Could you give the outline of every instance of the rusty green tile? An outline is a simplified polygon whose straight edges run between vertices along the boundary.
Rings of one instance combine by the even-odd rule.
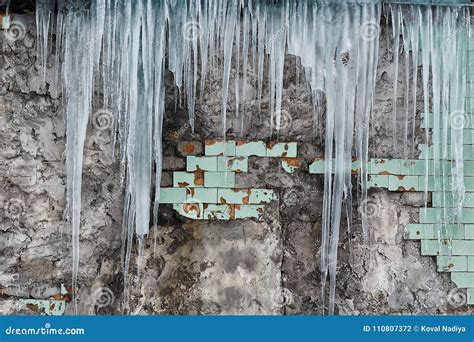
[[[419,191],[419,187],[418,176],[396,176],[390,175],[388,176],[389,182],[389,190],[392,191]]]
[[[66,305],[65,300],[55,300],[49,299],[45,300],[33,299],[20,299],[20,304],[24,306],[32,306],[37,308],[36,313],[41,315],[58,316],[63,315],[65,311],[65,307]]]
[[[437,256],[438,273],[439,272],[448,272],[467,271],[468,267],[467,256]]]
[[[207,205],[204,205],[204,213],[203,215],[204,219],[209,220],[215,219],[216,220],[229,220],[230,218],[230,212],[231,214],[230,206],[225,204],[211,204]]]
[[[227,141],[225,142],[221,140],[206,140],[205,143],[205,155],[208,156],[235,156],[236,154],[236,142],[234,141]]]
[[[235,206],[235,219],[248,219],[253,218],[259,220],[259,221],[263,220],[263,216],[264,206],[262,205],[238,205],[240,206]]]
[[[203,182],[202,173],[201,171],[189,172],[175,171],[177,172],[173,172],[173,187],[201,187],[204,185]]]
[[[196,156],[187,156],[186,159],[186,170],[189,172],[193,172],[197,170],[210,171],[218,171],[218,160],[216,156],[204,156],[200,157]]]
[[[217,171],[223,171],[244,172],[248,172],[248,157],[227,157],[219,156],[217,160]]]
[[[293,158],[297,157],[297,143],[293,142],[289,142],[291,143],[269,143],[266,149],[266,156],[269,157],[282,157]]]
[[[267,189],[249,189],[249,204],[258,204],[269,203],[272,201],[277,199],[277,197],[273,190]]]
[[[313,161],[314,162],[309,165],[309,173],[314,174],[324,174],[325,172],[325,160],[323,159],[320,159]]]
[[[305,159],[302,158],[281,158],[281,163],[283,170],[289,173],[293,173],[299,168],[300,168]]]
[[[186,191],[186,198],[185,203],[218,203],[217,189],[215,188],[187,188]]]
[[[203,211],[204,205],[201,203],[184,203],[182,204],[173,204],[173,209],[178,212],[181,216],[186,217],[192,219],[203,219]]]
[[[218,189],[218,202],[222,204],[240,204],[249,203],[249,195],[250,189],[237,189],[233,188],[231,189]]]
[[[392,174],[399,175],[401,172],[401,160],[395,159],[371,159],[368,164],[368,173],[372,175],[387,174]]]
[[[368,188],[388,188],[389,186],[389,176],[387,175],[369,175],[367,184]]]
[[[262,141],[254,141],[250,142],[242,141],[237,141],[236,144],[236,156],[245,156],[243,157],[253,156],[266,157],[266,144]]]
[[[449,242],[448,240],[421,240],[421,255],[429,255],[433,256],[440,255],[449,255],[450,253]]]
[[[464,225],[451,224],[445,225],[440,224],[436,223],[437,224],[410,224],[406,226],[408,230],[410,239],[438,239],[438,237],[441,239],[464,239],[464,233],[465,229]]]
[[[408,239],[413,239],[417,240],[422,239],[433,239],[435,238],[434,233],[433,224],[409,224],[405,227],[407,227],[408,235]]]

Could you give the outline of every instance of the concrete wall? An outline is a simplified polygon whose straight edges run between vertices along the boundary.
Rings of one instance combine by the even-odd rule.
[[[324,306],[320,299],[319,253],[323,183],[322,175],[308,173],[308,167],[322,152],[322,145],[312,134],[310,93],[302,71],[294,57],[287,56],[283,107],[289,115],[289,124],[279,132],[279,141],[298,142],[298,157],[302,158],[300,166],[293,174],[283,169],[278,158],[248,157],[248,173],[238,175],[237,186],[271,189],[277,198],[266,205],[262,220],[192,220],[179,215],[170,204],[161,205],[159,225],[146,241],[143,269],[138,277],[133,250],[130,291],[132,313],[148,315],[155,314],[322,314]],[[28,15],[17,16],[26,26],[27,33],[13,42],[0,35],[1,53],[0,170],[0,311],[5,314],[35,314],[42,309],[37,303],[27,305],[20,299],[69,300],[68,289],[71,284],[71,249],[69,233],[64,226],[65,192],[64,152],[65,144],[64,103],[56,81],[56,64],[52,53],[48,62],[47,86],[42,85],[40,65],[36,58],[34,18]],[[465,305],[465,293],[450,282],[449,274],[437,272],[436,258],[420,255],[420,242],[408,239],[407,223],[418,223],[418,210],[423,204],[423,194],[375,189],[370,191],[370,245],[362,242],[360,221],[356,214],[350,234],[345,225],[341,228],[336,309],[339,314],[472,314],[473,310]],[[113,157],[112,136],[108,125],[103,126],[111,113],[99,111],[93,113],[85,149],[81,229],[80,312],[84,314],[117,314],[121,312],[122,284],[120,245],[122,198],[119,186],[119,164]],[[204,155],[204,139],[221,139],[220,105],[221,71],[214,68],[209,76],[206,93],[197,103],[196,132],[190,131],[185,110],[180,107],[174,112],[173,88],[167,88],[167,109],[164,132],[165,137],[163,187],[172,187],[172,172],[186,170],[185,158],[189,155]],[[375,112],[371,128],[371,157],[394,158],[404,156],[403,147],[392,148],[391,123],[392,69],[393,53],[387,46],[387,32],[382,31]],[[267,91],[262,101],[262,114],[257,112],[255,73],[249,69],[247,109],[244,133],[239,132],[240,118],[235,117],[233,86],[230,92],[227,138],[269,142],[278,138],[270,132]],[[422,131],[417,124],[415,141],[422,141]],[[409,152],[409,158],[418,158],[418,153],[415,145]],[[66,313],[71,311],[71,305],[66,304]],[[231,83],[236,79],[233,68]],[[354,213],[359,208],[354,201]]]

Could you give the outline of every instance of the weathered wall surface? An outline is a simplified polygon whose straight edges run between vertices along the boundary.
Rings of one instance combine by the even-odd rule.
[[[263,220],[195,221],[179,216],[169,204],[160,207],[160,227],[155,227],[146,242],[143,267],[138,277],[134,255],[130,272],[131,313],[148,315],[159,314],[321,314],[319,256],[323,183],[322,176],[308,173],[307,165],[322,153],[322,145],[313,137],[312,112],[308,87],[296,60],[288,56],[285,76],[283,108],[290,114],[290,122],[278,137],[270,132],[267,92],[262,101],[262,114],[258,114],[255,72],[249,69],[244,133],[240,134],[240,118],[235,115],[234,86],[230,90],[228,137],[250,140],[274,140],[298,142],[298,156],[304,158],[302,167],[292,174],[286,173],[275,159],[250,157],[248,174],[238,175],[237,184],[272,189],[279,199],[266,206]],[[64,102],[56,80],[57,68],[53,48],[48,65],[45,86],[36,53],[34,18],[28,15],[16,16],[27,28],[24,36],[14,39],[1,35],[0,142],[0,309],[3,314],[31,314],[35,312],[19,304],[20,299],[68,298],[61,291],[60,284],[71,285],[71,248],[69,234],[63,220],[65,205],[65,178],[63,153],[65,146]],[[405,225],[418,221],[418,208],[423,205],[423,195],[418,193],[390,193],[380,190],[370,192],[371,213],[368,218],[371,232],[370,245],[362,242],[359,218],[355,215],[350,234],[345,225],[341,228],[336,309],[339,314],[472,314],[472,309],[462,305],[464,294],[455,288],[448,275],[437,272],[434,258],[421,256],[419,242],[406,240]],[[80,312],[84,314],[117,314],[121,312],[123,274],[121,270],[120,248],[122,197],[119,183],[120,165],[113,157],[113,139],[108,121],[109,113],[101,111],[92,114],[85,151],[82,206],[80,286]],[[190,131],[185,110],[174,111],[173,89],[169,88],[165,124],[165,158],[162,186],[172,186],[172,171],[185,170],[185,155],[203,155],[203,141],[207,138],[221,138],[221,72],[215,68],[209,76],[206,92],[197,104],[196,133]],[[386,33],[382,31],[376,105],[372,126],[371,157],[403,157],[403,148],[393,149],[391,130],[392,65],[393,54],[387,47]],[[232,70],[231,85],[235,82],[236,69]],[[416,140],[421,139],[421,131],[417,128]]]

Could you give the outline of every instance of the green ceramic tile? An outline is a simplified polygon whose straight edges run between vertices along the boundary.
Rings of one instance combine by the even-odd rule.
[[[249,203],[249,189],[237,189],[234,188],[230,189],[218,189],[218,202],[222,204],[240,204]]]
[[[277,199],[277,197],[273,190],[267,189],[250,189],[249,203],[252,204],[258,204],[269,203],[272,201]]]
[[[368,188],[388,188],[389,186],[389,176],[387,175],[369,175],[368,178],[368,182],[367,184]]]
[[[202,187],[203,185],[202,176],[198,173],[200,172],[186,172],[176,171],[178,172],[173,172],[173,187]]]
[[[160,188],[160,197],[159,202],[163,204],[176,203],[184,203],[186,200],[186,189],[184,188]]]
[[[231,211],[229,205],[221,204],[210,204],[204,206],[204,219],[211,220],[213,219],[218,220],[229,220]]]
[[[217,193],[217,188],[187,188],[186,191],[186,203],[218,203],[217,200],[218,200]]]
[[[266,145],[264,142],[260,141],[247,142],[243,141],[237,141],[236,146],[236,156],[242,156],[246,157],[251,156],[255,156],[266,157]]]
[[[399,175],[401,172],[401,160],[392,159],[394,160],[386,159],[372,159],[369,161],[368,170],[369,174],[377,175],[386,173]]]
[[[390,175],[389,177],[388,175],[389,183],[389,190],[392,191],[418,191],[419,189],[418,176],[394,176]]]
[[[236,154],[236,142],[234,141],[225,141],[227,142],[216,140],[206,140],[205,143],[205,155],[208,156],[235,156]]]
[[[297,143],[293,142],[291,143],[272,143],[268,144],[266,151],[266,156],[269,157],[286,157],[293,158],[297,157]]]
[[[235,173],[233,172],[204,172],[204,185],[205,187],[216,188],[231,188],[235,187]]]
[[[192,219],[203,219],[203,213],[204,207],[202,203],[186,203],[182,204],[173,204],[173,209],[179,213],[182,216]]]
[[[452,255],[474,255],[474,241],[472,240],[453,240],[452,243]]]
[[[248,172],[248,157],[225,157],[219,156],[217,160],[217,171],[223,171],[244,172]]]
[[[451,280],[460,288],[473,288],[474,286],[474,272],[452,272],[451,275]]]
[[[238,219],[247,219],[254,218],[252,219],[262,220],[263,218],[263,214],[264,206],[262,205],[242,205],[240,206],[236,206],[235,211],[235,218]]]
[[[467,256],[437,256],[437,260],[438,270],[440,272],[452,272],[467,271],[468,267]]]
[[[192,172],[197,170],[208,171],[218,171],[218,166],[217,164],[218,160],[216,156],[207,156],[201,157],[191,156],[187,156],[186,161],[186,169],[188,172]]]

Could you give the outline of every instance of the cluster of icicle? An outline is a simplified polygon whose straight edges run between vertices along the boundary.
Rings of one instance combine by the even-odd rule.
[[[465,196],[464,175],[464,134],[472,134],[472,130],[464,130],[472,125],[474,108],[467,108],[469,102],[466,99],[468,82],[468,70],[467,65],[469,42],[472,36],[470,14],[468,6],[410,6],[392,5],[391,10],[395,59],[393,109],[394,145],[396,143],[397,119],[405,122],[402,130],[405,151],[409,150],[407,141],[409,126],[408,122],[412,121],[412,136],[415,137],[415,125],[417,89],[417,68],[421,60],[422,70],[422,80],[423,108],[425,127],[433,127],[425,130],[425,145],[431,145],[432,152],[426,151],[424,184],[425,194],[425,208],[427,199],[427,191],[432,181],[433,195],[439,197],[442,209],[437,211],[436,224],[436,234],[441,250],[441,239],[447,239],[448,251],[451,255],[451,241],[453,237],[453,226],[461,224]],[[397,118],[397,99],[401,99],[398,93],[398,71],[399,61],[404,58],[405,76],[405,92],[403,96],[404,104],[404,117]]]
[[[315,127],[322,125],[321,113],[325,113],[325,181],[321,255],[322,297],[329,276],[329,313],[334,314],[337,255],[343,203],[346,210],[350,228],[352,201],[351,167],[354,155],[360,162],[357,191],[363,214],[366,210],[369,127],[374,100],[382,5],[377,1],[364,2],[293,0],[270,1],[258,0],[89,0],[38,0],[36,12],[40,58],[45,66],[48,53],[49,30],[55,30],[56,49],[62,53],[62,80],[67,106],[67,179],[68,223],[71,227],[73,246],[73,285],[75,306],[78,273],[83,149],[96,86],[102,89],[104,108],[115,114],[114,133],[119,144],[124,193],[123,236],[124,295],[126,307],[128,302],[128,271],[133,238],[137,237],[140,255],[150,226],[157,226],[159,189],[162,157],[162,125],[164,110],[164,69],[173,72],[175,84],[186,100],[190,125],[194,127],[195,98],[204,92],[209,66],[222,68],[222,132],[226,132],[226,112],[231,66],[235,67],[245,80],[235,83],[235,92],[245,98],[248,69],[252,68],[257,74],[257,99],[262,98],[266,58],[268,67],[271,122],[280,125],[285,53],[298,56],[304,66],[314,94]],[[435,160],[447,159],[447,138],[451,140],[455,160],[452,181],[458,204],[462,203],[463,189],[462,129],[451,128],[451,135],[442,123],[450,118],[446,114],[463,109],[465,79],[462,72],[467,41],[467,9],[460,7],[395,5],[386,7],[391,14],[394,34],[396,67],[401,56],[412,62],[412,71],[417,69],[419,50],[423,61],[423,89],[426,114],[433,108],[435,132],[433,138]],[[416,101],[417,77],[412,77],[412,101],[407,100],[406,115],[416,115]],[[440,169],[435,164],[433,175],[447,179],[448,170]],[[363,238],[368,239],[368,222],[362,214]],[[245,104],[240,108],[237,94],[236,113],[244,117]],[[440,191],[447,187],[444,182],[435,184]],[[393,92],[397,98],[397,81]]]

